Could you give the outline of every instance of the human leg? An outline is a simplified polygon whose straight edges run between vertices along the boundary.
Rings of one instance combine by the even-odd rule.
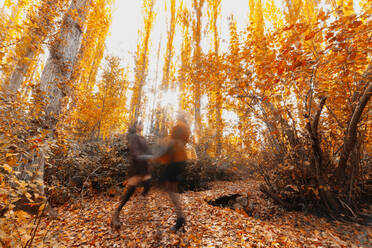
[[[144,188],[142,194],[144,196],[146,196],[148,193],[150,189],[151,183],[150,185],[151,180],[151,176],[150,174],[146,174],[142,176],[141,177],[141,178],[138,184],[138,185],[143,187]]]
[[[185,220],[181,202],[179,194],[175,192],[178,192],[178,182],[168,182],[167,185],[167,192],[175,209],[176,215],[177,216],[176,223],[172,228],[172,231],[177,231],[185,224]]]
[[[177,231],[185,224],[185,220],[183,212],[179,194],[178,194],[180,182],[183,180],[184,174],[185,162],[178,162],[176,163],[172,163],[166,166],[162,172],[160,177],[160,181],[161,181],[165,191],[166,191],[175,209],[176,214],[177,218],[175,226],[171,227],[173,231]]]
[[[147,180],[143,181],[145,182],[142,182],[143,189],[144,187],[142,194],[144,196],[146,196],[148,193],[150,189],[150,179]]]
[[[121,210],[126,203],[128,201],[135,191],[136,186],[130,185],[129,185],[125,193],[120,197],[120,201],[119,205],[115,210],[112,217],[111,224],[113,228],[117,230],[120,229],[121,224],[120,222],[119,215]]]

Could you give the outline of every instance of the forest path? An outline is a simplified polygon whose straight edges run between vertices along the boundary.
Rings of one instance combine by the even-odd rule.
[[[372,242],[372,228],[355,224],[348,224],[337,222],[330,222],[325,219],[299,212],[286,212],[269,201],[264,199],[258,190],[259,181],[251,180],[247,181],[223,182],[212,183],[209,190],[198,192],[186,192],[182,194],[186,219],[185,232],[175,234],[169,231],[171,227],[175,222],[175,215],[171,204],[166,194],[156,189],[151,190],[147,197],[143,197],[138,190],[122,211],[120,217],[123,224],[119,232],[112,231],[109,224],[111,213],[118,203],[118,197],[99,196],[91,199],[84,199],[82,207],[76,204],[58,208],[59,217],[54,220],[45,219],[41,225],[41,232],[36,236],[35,245],[42,247],[369,247]],[[227,208],[211,206],[207,201],[229,194],[240,194],[248,197],[248,204],[252,211],[249,217],[244,211],[237,211]]]

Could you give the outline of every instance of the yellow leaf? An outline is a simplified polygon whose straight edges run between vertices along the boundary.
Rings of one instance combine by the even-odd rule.
[[[42,204],[39,208],[39,212],[43,211],[46,205],[47,204]]]
[[[30,195],[27,191],[25,194],[25,196],[29,199],[31,199],[32,195],[31,197],[31,193]]]
[[[4,164],[3,167],[7,172],[11,173],[13,170],[8,164]]]
[[[18,155],[18,153],[6,153],[6,157],[14,156]]]

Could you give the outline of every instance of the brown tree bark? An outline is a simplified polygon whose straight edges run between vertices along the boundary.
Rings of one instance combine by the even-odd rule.
[[[343,183],[346,178],[346,174],[347,164],[349,158],[352,151],[353,150],[357,140],[357,126],[361,118],[363,111],[367,104],[372,94],[372,83],[369,78],[367,86],[355,109],[352,114],[352,116],[347,128],[346,134],[344,140],[343,148],[341,152],[338,167],[337,178],[339,183]]]

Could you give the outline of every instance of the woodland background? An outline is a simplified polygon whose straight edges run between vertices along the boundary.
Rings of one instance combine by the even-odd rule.
[[[286,210],[308,211],[331,219],[364,224],[371,220],[371,215],[362,210],[372,200],[372,130],[371,106],[372,83],[371,46],[371,3],[367,0],[359,0],[360,11],[355,12],[353,0],[283,0],[279,7],[277,1],[249,0],[249,22],[243,27],[237,27],[233,14],[228,20],[230,35],[222,38],[219,29],[221,6],[221,0],[165,1],[168,18],[164,57],[160,57],[160,42],[158,51],[150,51],[152,29],[157,16],[153,10],[155,0],[142,0],[143,22],[134,59],[135,68],[128,68],[117,56],[105,52],[105,43],[111,23],[113,0],[6,0],[0,10],[0,185],[0,243],[5,247],[31,247],[41,219],[55,207],[89,196],[101,193],[115,194],[118,186],[124,181],[127,162],[125,133],[130,123],[141,118],[146,124],[146,136],[151,144],[161,143],[172,124],[175,110],[184,108],[192,117],[193,142],[189,147],[191,159],[184,190],[198,190],[208,188],[208,182],[223,180],[248,180],[252,177],[262,178],[260,191]],[[149,53],[157,55],[157,60],[163,60],[163,68],[158,68],[156,81],[148,81]],[[180,101],[173,105],[163,105],[158,101],[168,92],[178,92]],[[177,29],[183,33],[179,51],[174,48],[174,36]],[[223,117],[223,111],[229,111],[238,117],[237,123]],[[211,43],[209,49],[202,49],[200,40],[207,36]],[[220,51],[221,40],[228,41],[228,51]],[[134,71],[134,80],[128,80],[129,70]],[[152,92],[143,91],[150,84]],[[208,103],[202,106],[202,99]],[[155,181],[157,171],[153,170]]]

